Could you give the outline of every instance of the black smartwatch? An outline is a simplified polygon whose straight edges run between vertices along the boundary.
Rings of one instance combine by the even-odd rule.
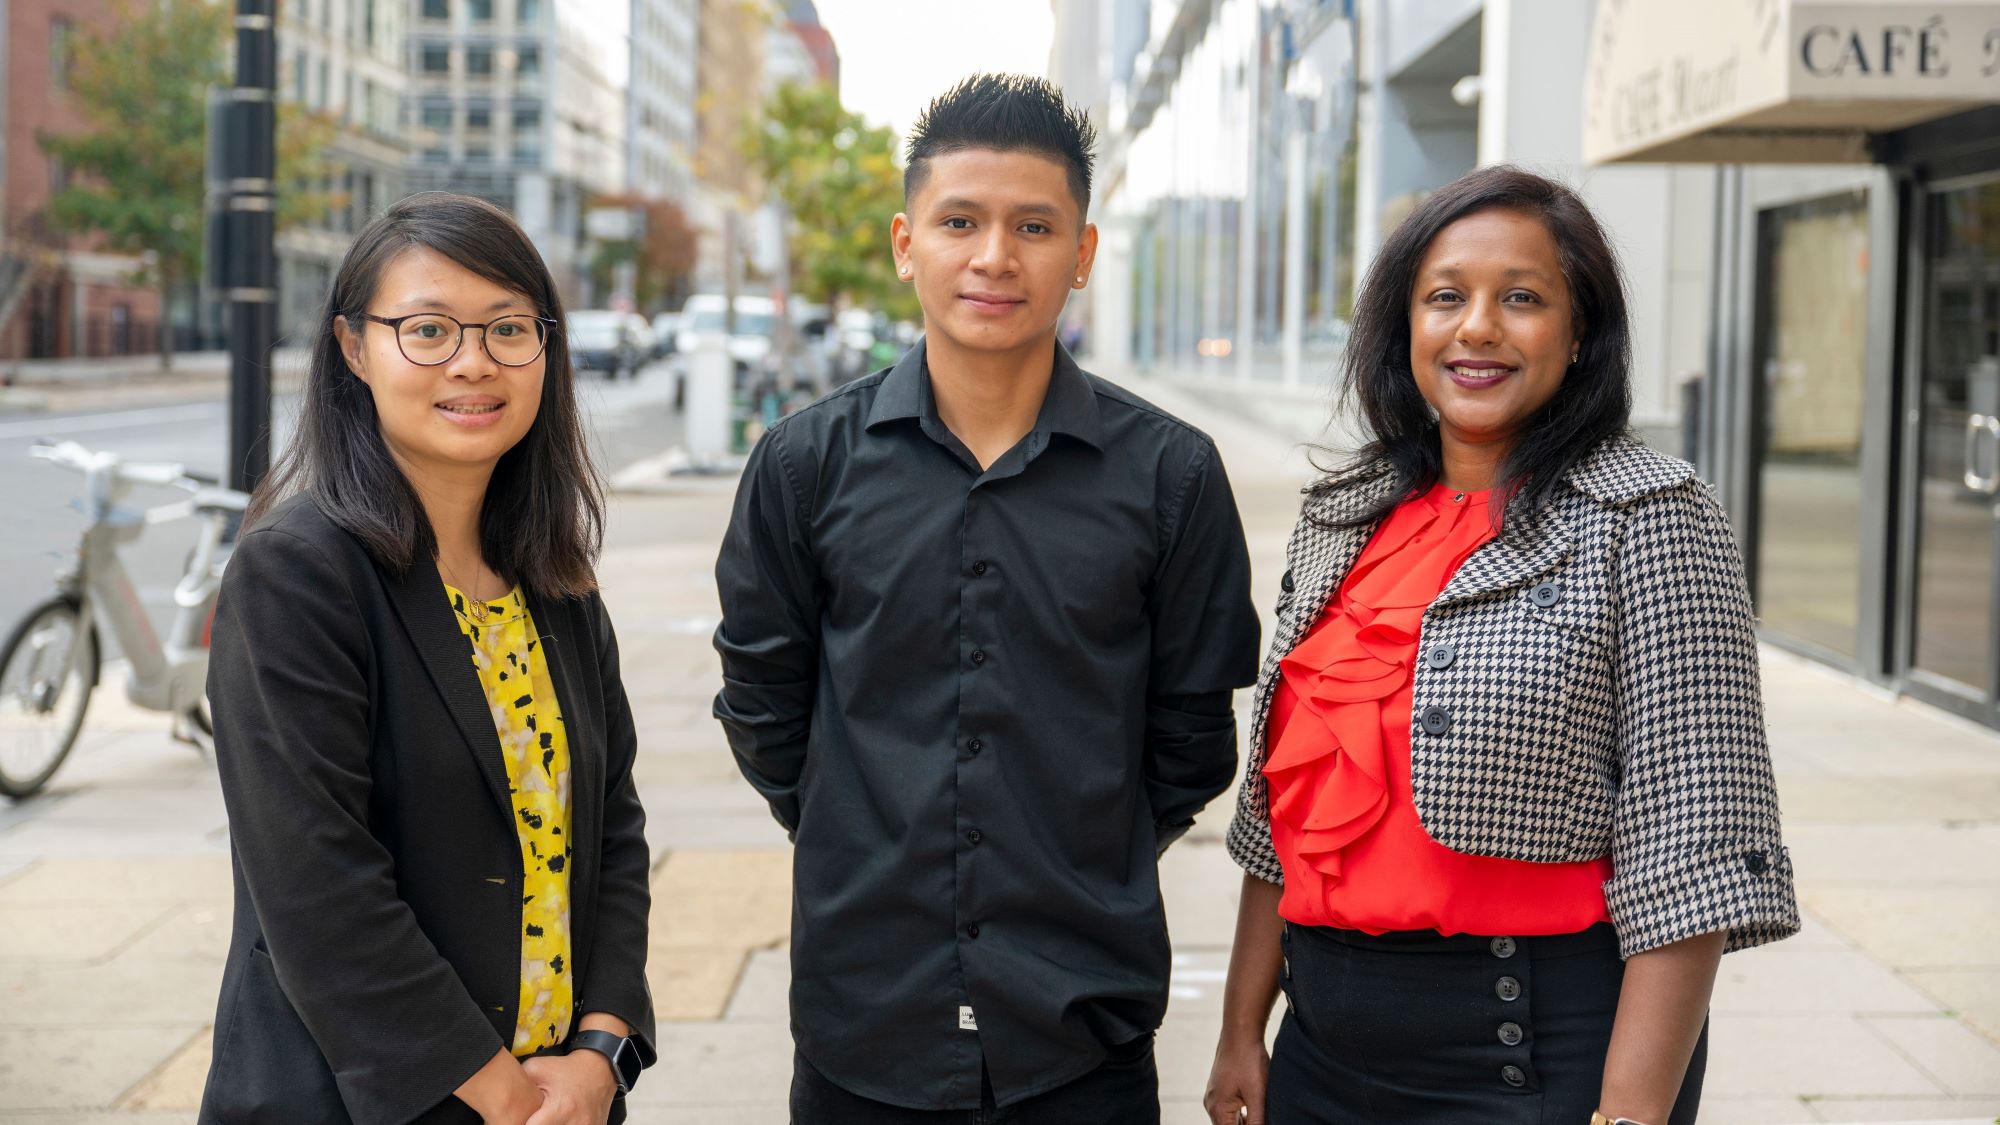
[[[629,1039],[604,1030],[585,1030],[572,1034],[568,1051],[587,1050],[602,1054],[610,1062],[620,1096],[628,1094],[636,1084],[643,1066],[638,1050]]]

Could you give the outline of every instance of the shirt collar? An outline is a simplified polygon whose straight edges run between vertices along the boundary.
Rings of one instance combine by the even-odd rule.
[[[1095,448],[1102,449],[1102,426],[1095,388],[1067,350],[1057,343],[1051,380],[1034,429],[1039,433],[1060,433],[1080,440]],[[928,371],[925,340],[920,339],[889,372],[878,387],[865,427],[872,429],[887,422],[910,419],[936,424],[941,430]]]

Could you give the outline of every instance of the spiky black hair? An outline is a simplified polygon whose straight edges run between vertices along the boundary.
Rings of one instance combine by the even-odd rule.
[[[981,73],[964,80],[930,103],[914,124],[907,143],[904,182],[906,205],[925,184],[931,158],[974,148],[1033,153],[1050,157],[1065,166],[1070,189],[1082,210],[1088,213],[1097,133],[1085,112],[1070,105],[1055,83],[1025,75]]]

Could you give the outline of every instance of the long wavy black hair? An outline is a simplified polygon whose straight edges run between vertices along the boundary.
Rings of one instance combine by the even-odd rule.
[[[370,388],[349,369],[334,329],[339,317],[359,331],[388,331],[362,319],[389,265],[413,248],[426,248],[528,300],[540,316],[558,321],[549,338],[539,412],[526,434],[500,458],[487,488],[480,518],[480,546],[486,562],[498,575],[546,598],[578,597],[596,590],[595,564],[602,542],[605,485],[589,454],[575,394],[575,376],[562,327],[563,309],[552,276],[527,234],[501,209],[481,198],[429,191],[398,201],[359,233],[341,263],[315,330],[300,415],[290,445],[254,496],[246,521],[252,524],[286,496],[305,492],[338,524],[362,542],[382,568],[401,575],[418,559],[434,557],[438,545],[421,500],[384,443]]]
[[[1411,368],[1410,304],[1417,272],[1432,241],[1450,224],[1475,213],[1501,208],[1539,218],[1552,235],[1572,301],[1572,313],[1580,340],[1579,355],[1548,404],[1525,421],[1495,483],[1496,495],[1506,499],[1494,512],[1533,513],[1565,474],[1606,440],[1630,434],[1631,335],[1623,280],[1617,257],[1595,216],[1574,190],[1554,181],[1510,165],[1481,168],[1432,193],[1394,230],[1375,257],[1358,296],[1340,372],[1341,405],[1357,410],[1369,440],[1355,456],[1354,463],[1387,462],[1393,484],[1382,503],[1341,523],[1356,526],[1378,521],[1400,502],[1437,484],[1443,464],[1436,414],[1420,392]],[[1308,490],[1319,493],[1341,486],[1337,471]]]

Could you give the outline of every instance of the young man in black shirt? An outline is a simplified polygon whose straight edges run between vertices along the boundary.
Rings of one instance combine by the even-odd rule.
[[[1170,957],[1156,858],[1231,781],[1237,761],[1231,691],[1255,679],[1258,637],[1241,526],[1218,453],[1207,436],[1080,368],[1055,339],[1067,294],[1086,285],[1098,237],[1087,221],[1093,137],[1089,122],[1041,79],[979,75],[933,102],[909,139],[905,208],[891,228],[896,265],[923,305],[925,338],[893,368],[859,380],[774,426],[750,457],[716,570],[725,617],[715,636],[725,675],[715,706],[743,772],[796,841],[793,951],[794,1125],[966,1121],[998,1106],[1035,1125],[1153,1125],[1160,1119],[1151,1040],[1165,1010]]]

